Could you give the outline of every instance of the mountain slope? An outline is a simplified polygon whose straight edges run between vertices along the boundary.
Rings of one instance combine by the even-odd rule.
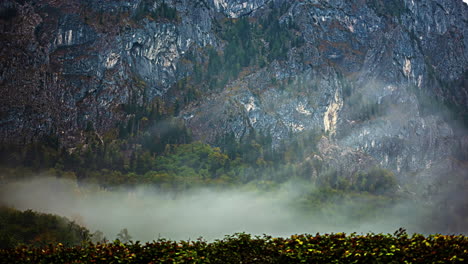
[[[146,116],[137,115],[134,108],[153,109],[182,120],[195,138],[216,145],[228,134],[239,140],[246,140],[253,133],[268,135],[274,148],[298,134],[310,131],[324,134],[317,156],[306,157],[310,160],[319,158],[350,172],[378,164],[400,175],[412,174],[429,175],[450,171],[465,173],[468,141],[465,130],[460,123],[466,122],[468,101],[467,83],[468,37],[468,7],[460,0],[407,1],[403,0],[333,1],[243,0],[171,1],[152,1],[148,0],[114,1],[42,0],[32,1],[8,0],[0,3],[1,59],[0,137],[3,143],[23,145],[50,135],[57,135],[61,145],[72,148],[86,140],[86,131],[93,130],[100,139],[107,133],[115,134],[122,127],[132,132],[144,130]]]

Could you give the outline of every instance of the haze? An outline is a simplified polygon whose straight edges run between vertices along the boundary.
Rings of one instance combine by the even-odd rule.
[[[74,181],[48,177],[39,177],[32,180],[13,183],[3,186],[1,200],[4,204],[23,210],[29,209],[66,216],[85,226],[92,232],[99,230],[103,232],[108,240],[113,240],[121,229],[127,228],[133,240],[150,241],[162,238],[177,240],[192,240],[202,237],[207,240],[220,239],[225,235],[243,232],[260,235],[265,233],[274,236],[287,236],[297,233],[363,232],[392,233],[402,226],[410,232],[432,232],[436,230],[424,230],[425,222],[430,214],[411,202],[399,203],[394,206],[371,213],[366,219],[356,219],[353,205],[367,202],[361,198],[354,201],[340,202],[323,209],[322,213],[301,209],[300,204],[301,195],[309,186],[291,183],[285,184],[275,192],[262,193],[245,190],[226,190],[222,191],[205,189],[188,192],[183,194],[163,193],[141,187],[131,191],[121,191],[109,192],[92,185],[78,187]]]

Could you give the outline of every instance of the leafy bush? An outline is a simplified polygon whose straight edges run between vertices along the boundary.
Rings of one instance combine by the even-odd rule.
[[[40,248],[19,247],[12,249],[0,250],[0,258],[6,263],[356,263],[463,263],[468,257],[468,237],[460,235],[459,236],[435,235],[425,236],[417,234],[409,236],[402,229],[392,235],[376,234],[360,235],[354,234],[346,235],[342,233],[318,235],[294,235],[288,238],[273,238],[269,236],[255,237],[244,233],[240,233],[209,243],[202,240],[174,242],[163,239],[150,243],[142,244],[138,242],[134,243],[124,244],[117,240],[113,243],[96,245],[91,243],[82,246],[70,247],[65,247],[61,244]]]

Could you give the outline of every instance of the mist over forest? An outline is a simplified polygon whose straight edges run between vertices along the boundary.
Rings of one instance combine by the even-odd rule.
[[[97,243],[114,241],[195,240],[201,237],[210,242],[238,232],[287,238],[293,234],[338,233],[392,233],[400,229],[412,234],[468,234],[468,5],[462,0],[411,1],[407,0],[325,1],[255,0],[195,1],[185,0],[33,1],[5,0],[0,5],[0,248],[13,248],[19,245],[44,246],[50,244],[78,245],[84,241]]]
[[[336,193],[332,190],[320,190],[306,181],[292,181],[281,184],[268,191],[260,191],[253,186],[247,186],[232,188],[199,188],[182,192],[162,191],[149,187],[133,186],[130,191],[124,187],[118,190],[107,191],[95,184],[86,184],[79,186],[75,180],[44,176],[2,185],[1,194],[2,204],[22,210],[31,209],[35,211],[65,216],[76,223],[89,229],[96,242],[117,239],[120,231],[126,228],[133,241],[151,241],[163,238],[175,240],[194,240],[202,237],[209,240],[220,239],[226,235],[242,232],[258,235],[268,234],[277,237],[305,233],[313,234],[318,233],[392,233],[400,228],[404,228],[410,233],[467,233],[464,225],[457,226],[450,209],[442,208],[439,202],[431,202],[409,196],[394,197],[378,196],[367,194],[354,194]]]

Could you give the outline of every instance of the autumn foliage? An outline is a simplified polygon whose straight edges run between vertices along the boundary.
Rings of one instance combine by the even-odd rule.
[[[288,238],[273,238],[269,236],[256,237],[243,233],[236,234],[210,243],[202,240],[176,242],[163,239],[144,244],[138,242],[125,244],[118,241],[106,244],[95,244],[89,243],[81,246],[67,247],[60,244],[43,248],[21,247],[0,251],[0,260],[6,263],[464,263],[468,258],[468,237],[461,235],[434,235],[426,236],[415,234],[410,236],[400,229],[392,235],[388,234],[347,235],[343,233],[318,235],[294,235]]]

